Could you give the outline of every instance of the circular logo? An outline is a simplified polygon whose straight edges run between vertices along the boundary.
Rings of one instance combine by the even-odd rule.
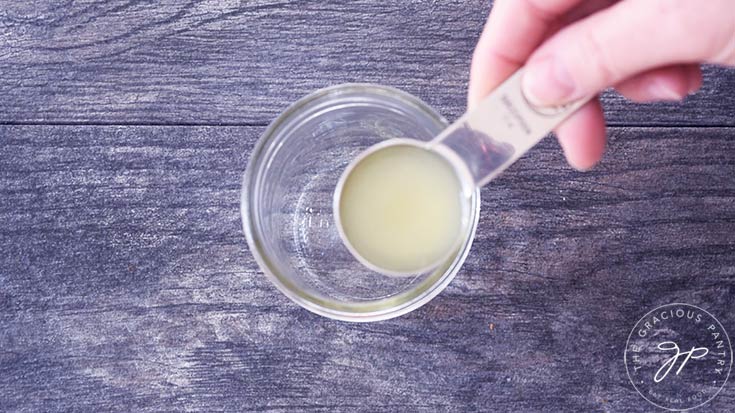
[[[624,357],[628,376],[635,389],[644,399],[657,406],[668,410],[683,411],[704,405],[715,397],[725,385],[729,376],[733,361],[731,341],[721,323],[711,314],[703,309],[689,304],[673,303],[656,308],[639,320],[628,337]]]

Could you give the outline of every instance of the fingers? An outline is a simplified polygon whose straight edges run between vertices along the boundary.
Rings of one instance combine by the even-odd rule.
[[[599,100],[593,99],[565,121],[555,131],[568,163],[577,170],[588,170],[600,161],[603,155],[606,143],[605,122]],[[701,71],[698,65],[679,65],[652,70],[633,77],[619,84],[616,88],[628,98],[639,101],[668,100],[678,100],[698,89],[701,85],[702,79]]]
[[[476,47],[472,61],[468,94],[468,107],[472,107],[525,62],[528,57],[543,40],[549,29],[556,19],[584,0],[496,0],[485,27]]]
[[[634,75],[655,68],[674,64],[707,62],[725,64],[735,64],[735,15],[732,11],[731,0],[650,0],[646,1],[623,1],[579,21],[560,31],[538,49],[529,60],[523,82],[524,91],[534,103],[548,105],[564,103],[588,96]]]
[[[702,83],[702,74],[699,65],[676,65],[650,70],[627,79],[615,86],[616,90],[628,99],[639,102],[668,101],[677,101],[698,90]]]
[[[604,116],[598,99],[595,98],[583,106],[556,129],[556,135],[569,164],[576,169],[584,171],[591,168],[601,160],[605,148],[606,140]]]

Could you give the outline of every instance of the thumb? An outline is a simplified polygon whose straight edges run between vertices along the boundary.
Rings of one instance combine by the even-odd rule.
[[[703,62],[735,66],[735,15],[731,0],[661,0],[629,1],[625,0],[569,26],[555,35],[535,51],[528,61],[523,80],[523,89],[528,98],[538,105],[550,105],[561,104],[595,94],[640,72],[667,65]]]

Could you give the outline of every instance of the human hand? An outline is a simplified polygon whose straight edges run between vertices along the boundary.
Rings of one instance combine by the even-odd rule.
[[[496,0],[473,56],[468,95],[468,107],[472,107],[521,66],[526,64],[522,85],[527,98],[536,104],[557,106],[586,96],[593,96],[611,85],[629,99],[641,102],[681,99],[700,88],[702,79],[699,63],[735,66],[735,4],[728,0]],[[581,170],[590,169],[601,159],[605,144],[605,123],[599,100],[594,98],[554,130],[570,165]]]

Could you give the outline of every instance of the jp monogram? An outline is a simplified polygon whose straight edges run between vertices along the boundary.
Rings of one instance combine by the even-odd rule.
[[[727,381],[733,362],[732,347],[728,336],[724,328],[714,316],[699,307],[682,303],[673,303],[656,308],[639,320],[629,335],[624,356],[628,376],[635,389],[644,399],[657,406],[668,410],[683,411],[704,405],[714,398],[724,386]]]

